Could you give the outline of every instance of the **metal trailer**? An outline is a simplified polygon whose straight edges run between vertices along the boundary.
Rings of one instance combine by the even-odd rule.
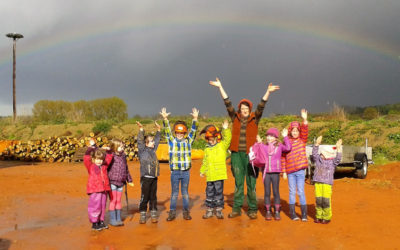
[[[366,138],[365,145],[361,147],[355,146],[342,145],[343,149],[342,158],[340,163],[336,169],[339,169],[344,167],[349,168],[354,168],[354,173],[356,177],[362,179],[366,178],[368,170],[368,165],[373,164],[372,157],[372,147],[368,147],[368,141]],[[312,151],[313,145],[306,145],[306,152],[309,164],[307,173],[311,181],[314,168],[314,163],[312,157]],[[319,151],[325,147],[331,147],[335,149],[336,145],[319,145]]]

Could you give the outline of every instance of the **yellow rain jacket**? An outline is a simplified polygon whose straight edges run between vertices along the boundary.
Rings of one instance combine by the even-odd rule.
[[[227,151],[230,145],[231,141],[231,131],[228,127],[228,129],[222,129],[222,140],[218,143],[213,146],[208,145],[204,151],[204,156],[202,165],[200,169],[200,173],[205,174],[207,178],[207,182],[227,179],[227,174],[226,159],[228,155]]]

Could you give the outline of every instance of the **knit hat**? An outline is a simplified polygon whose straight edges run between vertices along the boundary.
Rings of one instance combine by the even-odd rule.
[[[238,105],[238,109],[240,110],[240,108],[243,103],[248,104],[250,110],[251,112],[252,108],[253,105],[251,101],[247,99],[244,99],[240,100],[240,101]]]
[[[321,146],[320,151],[320,152],[325,158],[326,159],[331,159],[336,157],[337,153],[336,146]]]
[[[297,128],[299,132],[301,131],[300,122],[296,121],[294,121],[290,123],[288,130],[288,135],[291,136],[291,133],[294,128]]]
[[[275,137],[278,138],[279,138],[279,130],[276,128],[271,128],[267,130],[266,135],[270,135]]]

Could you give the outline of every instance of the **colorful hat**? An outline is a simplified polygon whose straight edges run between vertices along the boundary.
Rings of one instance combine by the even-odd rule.
[[[187,127],[186,123],[183,121],[177,121],[174,125],[174,132],[177,133],[187,133],[188,130]]]
[[[266,135],[270,135],[275,137],[278,138],[279,138],[279,130],[276,128],[271,128],[267,130]]]
[[[320,152],[325,158],[326,159],[331,159],[336,157],[337,153],[336,146],[323,146],[325,147],[321,147]]]
[[[218,142],[220,142],[222,138],[222,135],[220,131],[217,126],[211,125],[206,125],[208,126],[204,127],[200,133],[200,135],[204,133],[207,140],[212,137],[216,137]]]

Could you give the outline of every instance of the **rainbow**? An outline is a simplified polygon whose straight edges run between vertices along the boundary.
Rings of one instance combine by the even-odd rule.
[[[23,47],[17,45],[17,55],[19,59],[40,53],[76,42],[116,35],[125,32],[131,32],[144,29],[148,29],[168,27],[213,26],[211,25],[227,25],[246,28],[246,27],[275,30],[292,33],[303,34],[318,38],[324,39],[356,47],[399,61],[400,59],[400,49],[394,45],[387,42],[360,36],[339,30],[332,30],[317,24],[307,24],[285,20],[286,21],[271,18],[249,19],[230,18],[214,20],[207,18],[182,18],[176,19],[172,18],[166,19],[155,19],[151,21],[139,22],[125,21],[107,25],[98,25],[91,27],[69,30],[56,34],[52,34],[50,37],[26,38]],[[11,62],[12,58],[11,53],[11,44],[10,47],[0,49],[0,68]]]

